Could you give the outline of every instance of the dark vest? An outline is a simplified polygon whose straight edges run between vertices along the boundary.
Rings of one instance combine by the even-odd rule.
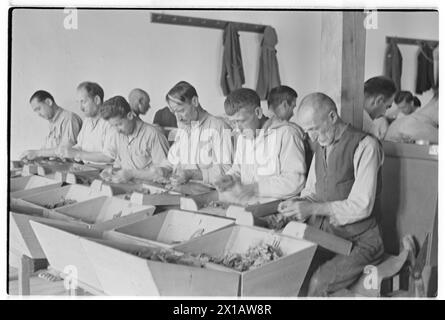
[[[316,185],[315,185],[317,200],[321,202],[335,201],[339,201],[347,199],[355,181],[353,160],[356,149],[361,140],[368,135],[364,132],[357,130],[348,125],[340,140],[333,145],[327,161],[325,159],[326,148],[322,147],[317,143],[315,147],[315,163]],[[330,224],[328,217],[322,218],[312,219],[312,223],[323,230],[329,232],[346,239],[350,239],[363,233],[377,225],[376,219],[380,202],[379,198],[381,190],[381,171],[379,168],[376,197],[373,210],[369,217],[357,222],[347,225],[337,227]]]

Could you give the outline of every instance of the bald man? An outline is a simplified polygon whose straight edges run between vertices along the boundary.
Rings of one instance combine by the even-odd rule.
[[[304,221],[327,232],[353,242],[353,249],[349,256],[326,253],[321,262],[320,266],[310,279],[308,296],[328,296],[353,284],[362,275],[365,265],[380,263],[384,250],[379,228],[376,221],[378,200],[381,190],[381,166],[383,162],[383,151],[381,145],[377,139],[344,123],[337,113],[336,105],[331,98],[322,93],[313,93],[303,99],[297,111],[297,122],[315,144],[315,152],[305,188],[302,190],[300,198],[282,202],[278,207],[282,218]]]
[[[150,98],[147,92],[141,89],[137,88],[134,88],[130,93],[128,98],[131,109],[137,116],[146,114],[147,112],[150,108]]]

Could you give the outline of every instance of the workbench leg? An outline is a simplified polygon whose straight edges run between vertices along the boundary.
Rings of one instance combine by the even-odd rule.
[[[83,296],[85,295],[85,291],[82,288],[78,287],[74,289],[69,289],[68,292],[69,296]]]
[[[18,273],[18,285],[19,295],[30,295],[30,278],[32,271],[33,267],[32,259],[26,256],[27,255],[22,255],[20,258],[19,268]]]

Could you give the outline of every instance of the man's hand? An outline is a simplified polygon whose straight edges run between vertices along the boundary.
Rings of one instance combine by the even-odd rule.
[[[312,208],[311,210],[312,203],[308,201],[297,199],[292,199],[281,202],[278,207],[278,212],[285,217],[292,217],[300,221],[305,221],[312,213]]]
[[[133,177],[132,171],[128,169],[122,169],[113,174],[111,178],[112,182],[117,183],[125,183],[131,180]]]
[[[61,158],[66,158],[71,159],[78,158],[79,156],[79,150],[72,148],[68,146],[59,146],[56,152],[57,156]]]
[[[20,156],[20,160],[33,160],[39,157],[39,155],[38,150],[26,150],[28,151],[24,151]]]
[[[100,176],[103,180],[107,181],[111,181],[113,174],[113,168],[110,166],[101,171]]]
[[[223,175],[225,176],[221,176],[215,183],[215,187],[216,186],[219,192],[224,192],[234,187],[238,182],[236,178],[234,176],[230,175]]]

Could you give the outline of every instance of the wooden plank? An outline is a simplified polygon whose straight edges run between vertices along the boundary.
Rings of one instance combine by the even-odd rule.
[[[406,144],[387,141],[382,141],[385,153],[385,157],[398,157],[427,160],[436,161],[438,160],[438,155],[430,152],[431,146],[420,145],[412,144]]]
[[[20,256],[20,263],[18,273],[19,291],[19,295],[30,295],[30,278],[33,268],[33,264],[32,259],[25,255]]]
[[[322,12],[321,56],[320,81],[320,91],[325,93],[333,99],[337,106],[338,111],[343,120],[357,128],[362,129],[363,107],[363,95],[365,56],[366,32],[363,24],[364,12],[346,11],[348,12]]]
[[[438,162],[427,159],[386,156],[384,162],[382,172],[383,182],[382,191],[380,196],[381,214],[379,218],[386,252],[396,255],[399,253],[401,240],[405,234],[412,234],[420,243],[424,241],[427,232],[433,231],[434,220],[438,199]]]
[[[151,13],[151,23],[160,23],[177,25],[188,26],[202,27],[218,29],[224,29],[228,22],[233,23],[237,30],[247,32],[263,33],[266,26],[264,25],[245,23],[229,21],[202,18],[181,16],[156,13]]]

